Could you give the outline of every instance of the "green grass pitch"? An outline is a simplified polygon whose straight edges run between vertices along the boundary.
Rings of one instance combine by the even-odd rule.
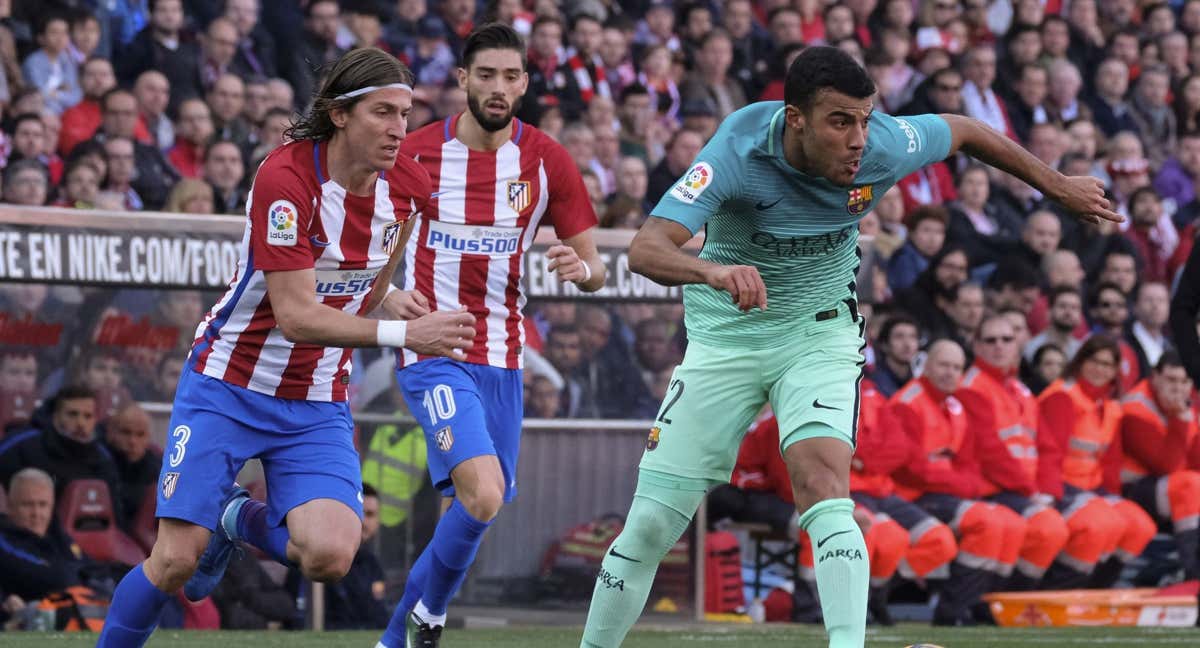
[[[890,628],[869,628],[867,648],[901,648],[913,643],[926,642],[950,648],[996,648],[1121,647],[1150,648],[1163,646],[1186,647],[1200,646],[1200,629],[1112,628],[1007,629],[1001,628],[931,628],[924,625],[903,624]],[[622,648],[682,648],[702,646],[820,648],[825,646],[823,631],[819,627],[774,625],[762,626],[694,626],[632,632]],[[256,648],[372,648],[379,637],[377,632],[314,633],[310,632],[192,632],[165,631],[156,633],[147,645],[151,648],[235,648],[245,646]],[[482,630],[448,630],[441,642],[445,648],[577,648],[580,628],[505,628]],[[72,648],[94,645],[94,636],[83,634],[0,633],[0,647]]]

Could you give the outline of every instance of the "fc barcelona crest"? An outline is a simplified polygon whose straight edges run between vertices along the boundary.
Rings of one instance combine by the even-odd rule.
[[[653,451],[658,447],[660,438],[661,430],[658,426],[652,427],[647,438],[646,447],[648,451]]]
[[[519,213],[525,209],[531,204],[532,196],[531,183],[528,181],[509,181],[507,184],[507,202],[511,209]]]
[[[383,228],[383,235],[382,246],[385,253],[390,256],[394,251],[399,241],[401,233],[406,221],[397,221],[387,225]]]
[[[179,472],[169,472],[164,475],[162,485],[162,492],[165,499],[170,499],[175,492],[180,474]]]
[[[849,190],[848,195],[847,210],[849,214],[856,215],[864,213],[872,201],[872,185],[868,185]]]

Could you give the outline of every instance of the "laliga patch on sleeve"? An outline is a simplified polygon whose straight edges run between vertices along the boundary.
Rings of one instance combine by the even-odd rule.
[[[692,166],[688,171],[670,190],[670,194],[684,203],[691,204],[713,183],[714,173],[712,166],[706,162],[699,162]]]
[[[270,245],[279,246],[295,246],[298,239],[298,211],[293,203],[286,200],[277,200],[271,204],[268,210],[266,242]]]

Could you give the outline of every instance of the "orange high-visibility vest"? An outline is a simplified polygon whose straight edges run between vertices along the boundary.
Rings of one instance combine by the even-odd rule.
[[[893,430],[879,430],[880,411],[886,404],[886,397],[876,389],[864,385],[861,389],[860,402],[859,431],[860,438],[879,435],[891,434]],[[874,474],[867,474],[856,468],[856,462],[852,462],[850,476],[850,492],[860,492],[877,497],[886,497],[894,493],[894,483],[890,475]]]
[[[1063,482],[1084,490],[1096,490],[1103,482],[1103,470],[1101,460],[1118,433],[1121,419],[1121,406],[1116,400],[1107,398],[1097,401],[1086,394],[1075,380],[1064,381],[1060,379],[1051,384],[1039,397],[1039,402],[1058,392],[1066,393],[1074,406],[1075,413],[1074,422],[1065,451],[1062,467]]]
[[[901,403],[905,404],[916,414],[922,430],[920,449],[922,457],[930,464],[943,465],[948,469],[952,468],[953,460],[962,446],[967,431],[967,418],[961,402],[953,396],[947,396],[944,402],[938,402],[922,386],[919,381],[914,380],[897,394]],[[923,494],[919,489],[897,484],[896,491],[898,495],[911,501]]]
[[[985,398],[992,408],[997,434],[1030,480],[1036,481],[1038,465],[1037,438],[1038,411],[1037,400],[1029,389],[1016,377],[1008,376],[1002,382],[977,366],[972,366],[963,377],[962,388],[976,392]]]
[[[1156,440],[1165,443],[1170,423],[1167,417],[1158,406],[1149,379],[1143,379],[1121,399],[1123,416],[1139,420],[1142,424],[1140,428],[1147,431],[1152,430]],[[1121,480],[1123,484],[1133,482],[1150,475],[1152,471],[1125,452],[1122,463]],[[1186,448],[1190,448],[1197,435],[1197,425],[1194,418],[1189,423]]]

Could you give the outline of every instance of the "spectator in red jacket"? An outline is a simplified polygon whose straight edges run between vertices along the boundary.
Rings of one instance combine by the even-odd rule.
[[[889,400],[888,407],[898,424],[898,428],[917,448],[917,455],[895,473],[898,494],[916,504],[949,526],[958,536],[959,552],[950,569],[950,578],[943,590],[934,614],[934,625],[961,625],[975,623],[971,610],[977,609],[982,595],[1011,573],[1025,534],[1025,521],[1007,508],[977,499],[987,494],[989,484],[981,473],[975,453],[974,435],[968,429],[968,416],[954,394],[963,375],[965,354],[959,345],[949,340],[939,340],[931,344],[923,375],[908,384]]]
[[[1186,580],[1200,578],[1200,472],[1187,469],[1188,450],[1196,444],[1197,425],[1190,401],[1193,385],[1177,352],[1168,350],[1161,357],[1151,376],[1137,384],[1122,400],[1121,444],[1124,454],[1121,471],[1122,493],[1140,506],[1160,523],[1171,522]]]
[[[1046,574],[1046,585],[1055,587],[1112,586],[1124,564],[1139,555],[1155,534],[1156,526],[1151,518],[1133,502],[1113,495],[1121,491],[1119,473],[1122,454],[1120,441],[1121,407],[1116,398],[1119,350],[1114,340],[1103,334],[1095,334],[1085,342],[1068,365],[1062,378],[1050,385],[1039,397],[1038,454],[1038,489],[1055,499],[1071,530],[1071,537],[1058,561]]]

